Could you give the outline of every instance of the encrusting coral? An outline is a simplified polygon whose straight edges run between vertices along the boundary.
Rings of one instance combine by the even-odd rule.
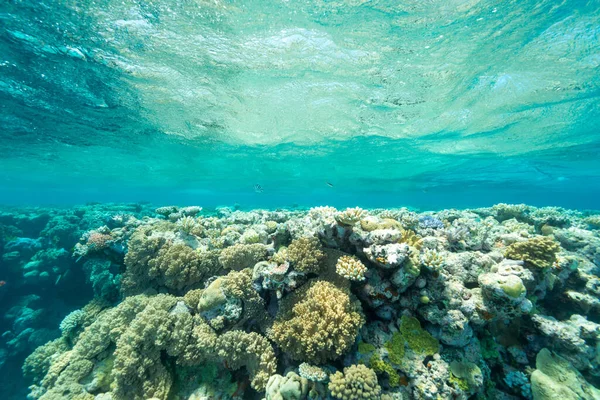
[[[325,281],[316,281],[301,295],[295,295],[296,301],[289,299],[284,300],[279,313],[270,333],[271,338],[287,353],[294,359],[304,361],[318,363],[338,358],[353,344],[360,328],[364,322],[360,303],[344,291]]]

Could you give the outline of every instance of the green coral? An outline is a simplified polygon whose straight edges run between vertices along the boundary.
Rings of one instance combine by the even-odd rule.
[[[370,368],[373,369],[376,373],[381,374],[385,373],[388,377],[390,387],[399,387],[401,383],[401,377],[392,365],[383,361],[378,355],[374,355],[371,359],[369,363]]]
[[[402,316],[400,324],[400,332],[408,345],[415,353],[423,355],[433,355],[439,352],[439,342],[425,330],[421,328],[419,320],[413,317]]]
[[[361,354],[365,355],[375,351],[376,349],[377,348],[373,345],[369,343],[363,342],[362,341],[358,343],[358,352]]]
[[[292,264],[296,270],[306,273],[317,273],[321,271],[326,257],[321,244],[317,238],[313,237],[303,237],[292,241],[292,242],[287,249],[287,255],[288,259]]]
[[[521,297],[525,292],[526,294],[526,289],[521,279],[515,276],[508,276],[504,282],[500,283],[500,287],[504,293],[513,298],[517,298]]]
[[[448,380],[451,385],[465,392],[469,392],[469,385],[465,379],[459,378],[455,376],[451,373],[450,376]]]
[[[400,332],[395,332],[392,337],[385,345],[388,352],[388,357],[391,362],[395,364],[401,364],[405,354],[405,345],[406,341]]]
[[[487,360],[488,359],[496,359],[500,357],[500,353],[498,351],[498,346],[492,336],[486,333],[479,341],[481,353],[483,358]]]
[[[476,364],[469,362],[465,361],[461,362],[455,360],[450,363],[450,370],[453,376],[459,379],[464,381],[467,385],[467,389],[465,391],[473,390],[480,386],[483,382],[483,376],[480,368]]]
[[[507,247],[504,257],[515,260],[522,260],[529,266],[540,268],[550,268],[558,258],[556,256],[560,249],[560,246],[552,238],[545,236],[540,236],[521,242],[514,243]]]

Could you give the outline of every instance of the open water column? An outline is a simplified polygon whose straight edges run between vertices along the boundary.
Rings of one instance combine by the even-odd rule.
[[[1,0],[0,6],[0,400],[600,400],[600,4],[599,0]]]

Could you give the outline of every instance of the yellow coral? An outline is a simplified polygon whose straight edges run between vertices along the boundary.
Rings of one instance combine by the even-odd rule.
[[[270,332],[272,339],[286,352],[294,359],[318,363],[334,359],[342,355],[353,344],[364,319],[359,301],[351,298],[348,293],[325,281],[317,281],[302,293],[283,300],[280,312]]]
[[[517,242],[510,245],[506,250],[505,257],[511,259],[524,261],[527,265],[539,268],[550,268],[557,259],[556,254],[560,251],[560,246],[552,238],[545,236],[537,237],[521,242]]]

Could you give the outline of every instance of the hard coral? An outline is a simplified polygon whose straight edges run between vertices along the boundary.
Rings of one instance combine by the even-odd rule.
[[[560,246],[550,237],[543,236],[541,237],[536,237],[523,242],[517,242],[512,244],[506,249],[505,256],[507,258],[515,260],[522,260],[529,266],[540,268],[550,268],[556,260],[556,254],[560,251]]]
[[[236,270],[238,271],[247,268],[252,268],[258,262],[266,259],[268,251],[265,245],[256,243],[254,244],[237,244],[224,249],[221,253],[219,260],[224,268]]]
[[[288,352],[293,359],[318,363],[338,358],[353,344],[358,332],[364,321],[360,303],[346,292],[325,281],[317,281],[301,294],[294,293],[295,299],[286,298],[282,303],[280,312],[271,330],[271,337],[284,351]]]
[[[379,400],[381,397],[381,387],[378,385],[377,376],[374,371],[363,365],[354,365],[345,368],[343,373],[338,371],[330,377],[331,380],[328,386],[332,397],[336,399],[347,400]]]
[[[322,267],[325,256],[322,245],[316,237],[303,237],[292,241],[292,242],[287,249],[287,257],[297,271],[307,273],[319,273]]]
[[[207,277],[217,272],[220,267],[217,261],[217,256],[215,252],[209,251],[200,252],[184,244],[164,245],[159,251],[156,258],[149,260],[147,273],[149,278],[153,280],[159,285],[178,292],[186,288],[193,287]]]
[[[343,256],[338,259],[336,266],[336,272],[340,275],[347,279],[354,281],[364,281],[365,277],[364,275],[367,271],[366,267],[358,258],[350,256]]]

